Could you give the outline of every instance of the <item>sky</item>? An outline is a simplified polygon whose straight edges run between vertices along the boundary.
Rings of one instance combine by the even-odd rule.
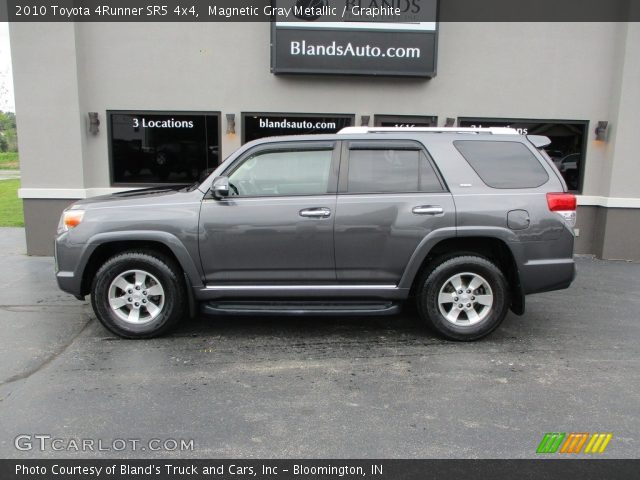
[[[15,112],[15,108],[12,71],[10,46],[8,24],[7,22],[0,22],[0,110]]]

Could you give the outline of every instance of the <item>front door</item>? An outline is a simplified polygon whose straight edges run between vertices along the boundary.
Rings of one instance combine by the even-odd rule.
[[[215,199],[207,195],[202,204],[200,222],[200,255],[207,285],[290,285],[332,283],[336,281],[333,236],[336,202],[337,178],[339,158],[335,142],[285,142],[260,146],[249,151],[230,166],[224,175],[229,177],[231,193],[225,199]]]

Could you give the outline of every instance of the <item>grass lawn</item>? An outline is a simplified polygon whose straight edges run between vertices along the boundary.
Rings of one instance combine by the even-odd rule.
[[[22,199],[18,198],[17,191],[20,186],[20,179],[13,179],[11,180],[4,180],[0,181],[0,227],[19,227],[24,226],[23,207]]]
[[[0,152],[0,169],[4,169],[19,170],[19,156],[18,152]]]

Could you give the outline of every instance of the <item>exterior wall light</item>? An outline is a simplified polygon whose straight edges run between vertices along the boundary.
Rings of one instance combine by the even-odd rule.
[[[596,139],[598,141],[606,141],[607,139],[608,121],[598,121],[597,124],[595,131]]]
[[[369,126],[370,120],[370,116],[368,115],[362,115],[361,118],[361,126]]]
[[[97,135],[99,132],[99,128],[100,124],[99,115],[97,112],[88,112],[89,122],[89,132],[94,135]]]
[[[445,127],[454,127],[456,122],[456,118],[447,117],[445,121]]]
[[[235,114],[226,114],[227,126],[226,134],[230,135],[234,135],[236,134],[235,123]]]

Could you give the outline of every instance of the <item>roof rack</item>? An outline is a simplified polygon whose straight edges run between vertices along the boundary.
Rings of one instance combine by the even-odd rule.
[[[356,134],[379,133],[419,132],[444,133],[472,133],[477,134],[484,133],[496,135],[505,134],[516,135],[520,133],[515,129],[507,127],[473,128],[439,127],[345,127],[338,132],[338,134]]]

